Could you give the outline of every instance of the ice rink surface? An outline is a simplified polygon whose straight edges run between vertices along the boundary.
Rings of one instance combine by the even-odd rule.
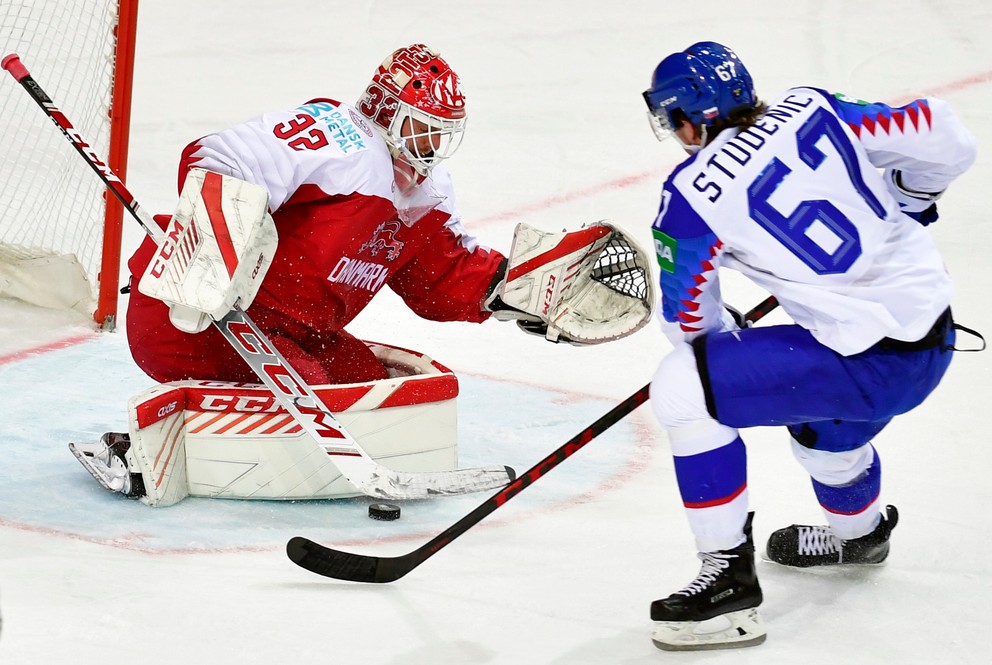
[[[899,507],[901,516],[887,564],[871,569],[800,571],[759,563],[768,641],[755,649],[691,654],[661,653],[650,644],[649,602],[684,586],[698,570],[665,439],[645,406],[402,580],[379,587],[325,580],[292,565],[282,551],[287,538],[299,534],[354,551],[393,555],[415,548],[474,508],[486,495],[408,503],[399,522],[377,523],[365,517],[365,500],[289,504],[191,499],[171,508],[149,509],[100,490],[67,451],[66,442],[125,427],[126,398],[151,384],[131,362],[123,332],[96,335],[84,321],[8,302],[0,304],[0,613],[0,664],[179,664],[366,663],[378,665],[736,663],[987,663],[992,588],[991,452],[984,412],[989,406],[992,352],[958,355],[942,384],[924,406],[896,420],[875,440],[884,468],[883,500]],[[985,2],[907,0],[901,3],[784,1],[689,4],[632,1],[374,2],[145,0],[139,12],[129,186],[146,209],[168,213],[175,204],[177,156],[189,140],[268,110],[290,108],[317,96],[355,101],[378,62],[398,46],[423,40],[441,50],[463,80],[471,117],[465,142],[450,163],[466,225],[486,244],[507,251],[516,221],[554,230],[609,217],[648,243],[661,181],[683,156],[675,143],[657,144],[648,126],[641,94],[658,59],[703,38],[727,43],[742,56],[765,99],[792,85],[814,85],[863,99],[902,103],[925,93],[947,99],[979,139],[979,160],[940,202],[941,221],[931,228],[957,284],[954,312],[959,322],[991,334],[988,191],[991,180],[992,8]],[[419,320],[385,292],[350,327],[359,336],[418,350],[453,368],[461,376],[460,448],[463,465],[503,462],[523,471],[646,382],[669,347],[655,324],[617,343],[584,349],[549,345],[506,324],[437,324]],[[808,479],[791,457],[783,430],[746,431],[757,543],[781,525],[822,522]],[[744,310],[765,295],[730,275],[724,295]],[[127,226],[125,256],[139,243],[141,228]],[[25,94],[5,76],[0,95]]]

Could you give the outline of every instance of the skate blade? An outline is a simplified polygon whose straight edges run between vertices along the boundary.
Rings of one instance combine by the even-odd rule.
[[[122,492],[124,485],[123,478],[111,473],[109,468],[102,460],[98,461],[98,455],[106,451],[106,447],[102,444],[86,443],[69,443],[68,447],[73,455],[90,474],[103,488],[112,492]]]
[[[756,646],[764,642],[766,638],[766,631],[757,607],[726,614],[701,622],[690,621],[684,622],[658,622],[652,636],[652,641],[657,648],[668,651],[687,651],[741,648]]]
[[[877,562],[858,562],[842,561],[825,563],[801,565],[783,563],[770,558],[766,553],[762,553],[760,557],[762,561],[784,569],[798,572],[807,575],[818,575],[825,576],[843,574],[845,570],[849,573],[856,571],[885,566],[887,557]]]

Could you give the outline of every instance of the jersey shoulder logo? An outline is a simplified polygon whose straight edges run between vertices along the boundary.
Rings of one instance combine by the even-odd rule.
[[[349,115],[354,123],[370,138],[373,136],[372,130],[364,118],[353,110],[349,108]]]
[[[833,96],[840,101],[859,105],[864,106],[868,106],[869,102],[860,99],[854,98],[842,93],[834,93]]]
[[[677,252],[677,240],[657,229],[652,229],[655,249],[659,265],[662,271],[670,273],[675,273],[675,263]]]

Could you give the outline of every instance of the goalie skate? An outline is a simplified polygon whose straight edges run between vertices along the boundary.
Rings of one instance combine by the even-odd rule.
[[[69,443],[69,449],[86,470],[106,489],[113,492],[119,492],[130,498],[138,498],[145,495],[144,484],[140,473],[131,473],[126,458],[126,454],[131,444],[128,433],[106,432],[97,443]]]

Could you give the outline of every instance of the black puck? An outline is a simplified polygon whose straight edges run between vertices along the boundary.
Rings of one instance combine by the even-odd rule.
[[[377,503],[369,505],[368,511],[369,517],[373,519],[385,521],[391,521],[399,519],[401,510],[399,506],[392,504]]]

